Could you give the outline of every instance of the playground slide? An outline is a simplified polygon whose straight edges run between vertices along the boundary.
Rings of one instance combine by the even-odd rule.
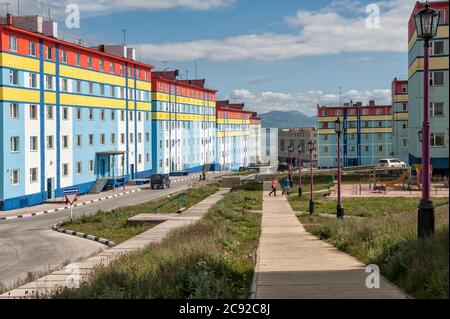
[[[407,170],[405,170],[401,176],[396,179],[391,181],[387,181],[385,184],[386,187],[391,187],[399,184],[403,184],[405,181],[405,179],[409,177],[409,171]]]

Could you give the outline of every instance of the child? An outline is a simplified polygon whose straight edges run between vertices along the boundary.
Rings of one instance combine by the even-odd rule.
[[[275,178],[273,178],[272,183],[272,190],[269,194],[270,197],[272,193],[273,193],[276,198],[277,179]]]

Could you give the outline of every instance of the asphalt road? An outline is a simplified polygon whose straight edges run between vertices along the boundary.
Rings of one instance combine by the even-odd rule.
[[[51,229],[52,225],[69,219],[70,211],[64,211],[33,217],[0,222],[0,282],[8,287],[18,280],[26,277],[28,272],[42,272],[61,267],[65,264],[89,256],[107,247],[96,242],[55,232]],[[193,184],[197,180],[190,180],[174,184],[170,189],[162,190],[146,190],[99,202],[79,207],[73,209],[74,217],[94,214],[100,209],[108,211],[123,206],[127,206],[141,203],[182,190]]]

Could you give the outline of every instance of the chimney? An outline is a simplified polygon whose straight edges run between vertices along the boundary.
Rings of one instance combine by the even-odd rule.
[[[369,106],[375,106],[375,101],[374,100],[370,100],[369,102]]]
[[[8,13],[7,16],[7,25],[12,25],[13,23],[13,15],[10,13]]]
[[[11,21],[14,26],[33,32],[39,33],[43,33],[43,21],[42,17],[36,15],[34,16],[17,16]],[[12,20],[12,16],[11,15],[11,20]]]
[[[43,24],[43,31],[44,35],[49,36],[56,38],[58,37],[58,23],[55,21],[44,21]]]

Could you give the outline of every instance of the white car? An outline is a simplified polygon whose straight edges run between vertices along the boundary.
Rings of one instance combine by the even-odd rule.
[[[388,159],[383,159],[379,160],[378,165],[377,163],[377,168],[394,168],[403,169],[407,167],[407,165],[406,163],[395,158],[392,158]]]

